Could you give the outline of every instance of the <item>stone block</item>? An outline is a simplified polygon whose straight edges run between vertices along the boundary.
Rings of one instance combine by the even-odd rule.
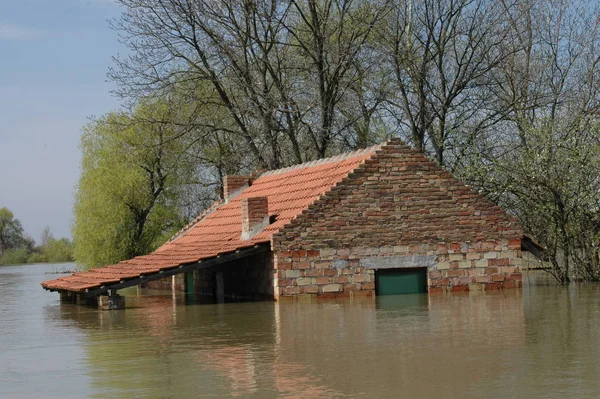
[[[301,271],[299,270],[286,270],[285,273],[285,277],[290,278],[299,278],[301,275]]]
[[[438,263],[437,264],[437,269],[440,270],[445,270],[450,269],[450,262],[440,262]]]
[[[314,268],[319,269],[327,269],[331,267],[332,266],[332,262],[330,261],[315,261],[314,264]]]
[[[523,261],[522,258],[513,258],[511,259],[509,264],[517,266],[521,266]]]
[[[471,253],[467,253],[466,258],[468,260],[477,260],[481,258],[481,255],[479,253],[473,252],[469,252]]]
[[[458,267],[464,269],[471,268],[472,266],[472,265],[471,261],[462,261],[458,263]]]
[[[320,256],[323,257],[327,257],[334,256],[336,253],[336,249],[331,248],[327,248],[325,249],[321,249],[320,252]]]
[[[310,285],[302,287],[302,291],[305,293],[309,294],[315,294],[319,292],[319,288],[318,285]]]
[[[114,310],[125,309],[125,297],[115,294],[111,296],[107,295],[98,296],[98,309],[103,310]]]
[[[519,271],[518,267],[512,266],[504,266],[498,268],[498,272],[507,274],[519,272]]]
[[[315,284],[315,279],[311,278],[300,278],[296,279],[297,286],[305,286],[313,284]]]
[[[341,292],[342,290],[342,285],[340,284],[327,284],[322,287],[322,292],[326,293]]]
[[[470,284],[469,285],[469,290],[472,291],[476,292],[477,291],[484,291],[485,287],[485,284],[481,284],[474,283]]]

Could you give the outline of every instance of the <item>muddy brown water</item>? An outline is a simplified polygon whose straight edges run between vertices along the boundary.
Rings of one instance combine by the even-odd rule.
[[[69,264],[0,267],[0,398],[269,398],[290,397],[398,398],[600,398],[600,285],[592,284],[564,287],[555,285],[543,275],[526,275],[524,291],[508,291],[485,295],[432,296],[422,295],[390,296],[370,300],[309,303],[282,303],[187,304],[184,295],[134,289],[124,290],[128,304],[127,310],[106,312],[59,302],[58,294],[44,291],[39,284],[42,280],[56,277],[45,273],[70,268]]]

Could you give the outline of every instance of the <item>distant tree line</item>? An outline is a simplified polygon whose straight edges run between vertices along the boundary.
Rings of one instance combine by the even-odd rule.
[[[73,244],[69,239],[65,238],[55,239],[51,232],[49,227],[45,228],[41,237],[40,244],[36,245],[36,241],[25,233],[21,223],[8,208],[4,207],[0,209],[0,265],[6,265],[32,263],[56,262],[69,262],[73,261]]]
[[[76,197],[74,234],[76,260],[93,267],[149,252],[212,201],[220,197],[224,175],[287,166],[377,144],[390,137],[401,137],[521,220],[527,234],[546,248],[552,274],[563,283],[573,279],[600,280],[600,200],[598,181],[600,174],[600,131],[598,121],[600,106],[600,10],[586,1],[475,0],[118,0],[124,11],[112,24],[130,51],[108,71],[127,107],[92,121],[84,130],[82,172]]]

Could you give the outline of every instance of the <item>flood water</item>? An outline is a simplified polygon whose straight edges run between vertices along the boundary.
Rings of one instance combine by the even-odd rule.
[[[273,398],[284,397],[415,398],[600,398],[600,284],[560,287],[543,277],[525,276],[528,282],[522,292],[514,290],[491,294],[448,296],[407,295],[356,301],[331,301],[314,303],[272,302],[205,305],[185,304],[185,296],[133,289],[123,291],[127,297],[127,310],[104,312],[71,304],[61,304],[57,293],[45,292],[38,283],[57,276],[45,273],[70,268],[67,264],[0,267],[0,398]]]

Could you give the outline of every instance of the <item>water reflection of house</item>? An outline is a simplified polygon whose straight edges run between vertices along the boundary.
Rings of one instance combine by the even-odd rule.
[[[517,223],[500,209],[457,180],[422,154],[394,139],[383,145],[344,155],[251,176],[228,176],[225,181],[225,200],[209,209],[179,234],[150,255],[138,257],[115,265],[44,282],[45,288],[61,292],[64,299],[79,297],[95,297],[132,285],[162,286],[214,297],[221,301],[272,299],[291,297],[321,298],[414,292],[489,290],[521,287],[520,267],[523,234]]]
[[[396,397],[400,391],[403,397],[464,397],[465,392],[472,392],[468,397],[486,397],[486,389],[503,373],[514,371],[514,365],[506,363],[511,351],[523,351],[526,340],[523,300],[518,290],[476,295],[432,296],[421,295],[414,300],[399,298],[400,302],[344,299],[322,302],[315,306],[298,302],[231,304],[223,306],[177,306],[169,310],[160,306],[138,307],[126,312],[76,312],[76,306],[68,305],[62,317],[78,322],[89,339],[84,346],[93,373],[91,379],[105,396],[184,397],[208,396],[217,397],[367,397],[376,391],[379,397]]]

